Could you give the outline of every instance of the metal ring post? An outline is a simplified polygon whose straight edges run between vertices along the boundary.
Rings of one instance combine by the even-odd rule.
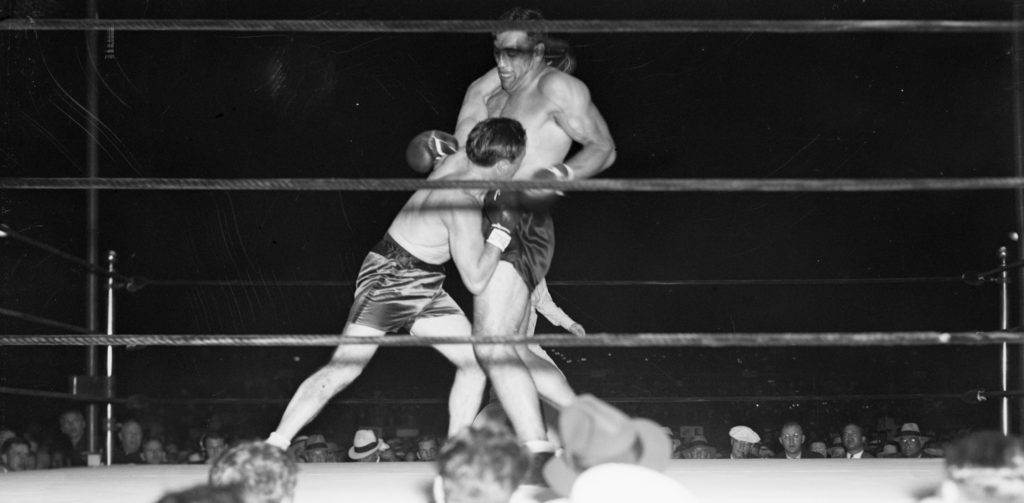
[[[114,293],[115,287],[114,274],[117,255],[115,251],[109,250],[107,258],[109,275],[107,279],[107,314],[106,332],[108,336],[114,335]],[[108,466],[112,465],[114,420],[113,413],[113,401],[106,401],[106,452],[105,461]],[[109,344],[106,348],[106,395],[108,399],[113,397],[113,382],[114,348]]]
[[[1009,271],[1003,270],[1000,275],[1000,330],[1006,330],[1009,328]],[[1008,344],[1004,342],[1000,346],[1000,354],[1001,390],[1005,393],[1008,389]],[[1004,435],[1009,435],[1009,397],[1004,395],[1001,399],[1000,416],[1001,414],[1001,430]],[[999,248],[998,253],[1001,267],[1005,267],[1007,263],[1008,255],[1007,247],[1004,246]]]

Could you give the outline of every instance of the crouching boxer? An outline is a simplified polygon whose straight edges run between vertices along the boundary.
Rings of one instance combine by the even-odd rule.
[[[471,325],[464,313],[443,288],[445,277],[443,263],[453,260],[463,282],[474,295],[481,292],[493,275],[502,251],[508,246],[518,215],[508,207],[507,193],[487,192],[483,189],[423,189],[415,192],[395,218],[384,237],[366,256],[357,279],[354,299],[343,333],[344,337],[377,336],[407,330],[416,337],[471,335]],[[472,180],[502,180],[510,178],[520,166],[526,142],[524,127],[514,119],[496,118],[481,122],[469,132],[465,149],[449,155],[430,174],[429,179]],[[329,362],[302,383],[289,403],[277,428],[268,438],[269,443],[286,449],[295,434],[317,415],[326,402],[359,376],[377,349],[373,344],[341,344]],[[450,435],[470,425],[480,407],[486,380],[470,345],[435,345],[436,349],[456,365],[457,372],[449,397]],[[487,236],[481,236],[482,207],[491,222]]]

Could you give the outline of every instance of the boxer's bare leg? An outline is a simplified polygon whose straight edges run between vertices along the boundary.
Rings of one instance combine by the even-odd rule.
[[[376,351],[377,345],[355,345],[345,344],[338,347],[328,363],[304,381],[299,387],[289,403],[276,430],[268,437],[268,442],[285,450],[294,436],[317,415],[331,398],[346,387],[359,376]],[[343,331],[343,336],[381,336],[384,332],[373,328],[349,323]]]
[[[525,442],[543,441],[546,437],[535,384],[514,346],[503,344],[480,344],[474,348],[481,363],[491,380],[493,386],[520,439]],[[529,293],[526,285],[509,262],[501,261],[483,292],[475,296],[473,334],[491,336],[512,335],[516,333],[529,305]]]
[[[480,410],[487,379],[477,360],[472,345],[454,345],[447,344],[433,346],[456,366],[456,373],[449,396],[449,422],[448,437],[471,425]],[[419,319],[411,326],[410,335],[427,337],[436,336],[451,336],[468,335],[472,333],[472,326],[465,316],[451,315]]]

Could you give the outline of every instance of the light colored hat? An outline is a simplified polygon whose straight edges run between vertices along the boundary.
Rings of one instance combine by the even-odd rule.
[[[351,459],[356,460],[365,458],[373,454],[385,444],[381,441],[377,436],[374,430],[370,429],[361,429],[356,431],[352,447],[348,451],[348,455]]]
[[[910,423],[904,423],[901,427],[895,438],[899,439],[905,437],[916,437],[920,438],[922,442],[926,441],[928,437],[922,435],[919,428],[917,424],[912,422]]]
[[[653,469],[638,465],[617,463],[607,463],[590,468],[579,475],[573,485],[568,498],[568,503],[617,503],[625,501],[641,501],[645,503],[684,503],[696,500],[692,493],[673,479]]]
[[[730,437],[739,441],[746,442],[751,444],[760,442],[761,439],[759,435],[750,428],[745,426],[739,425],[730,429],[729,434]]]

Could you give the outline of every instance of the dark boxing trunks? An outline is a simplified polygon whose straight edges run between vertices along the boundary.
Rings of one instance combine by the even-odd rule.
[[[531,294],[538,283],[546,277],[552,261],[555,243],[555,238],[553,222],[549,211],[524,211],[521,220],[512,234],[512,239],[509,245],[502,254],[501,259],[510,263],[526,284]],[[489,227],[488,220],[485,216],[485,224]]]
[[[378,329],[390,333],[407,330],[416,319],[452,315],[464,315],[462,310],[442,287],[445,279],[444,266],[423,262],[411,254],[387,235],[366,255],[357,280],[354,301],[349,313],[347,322]]]

